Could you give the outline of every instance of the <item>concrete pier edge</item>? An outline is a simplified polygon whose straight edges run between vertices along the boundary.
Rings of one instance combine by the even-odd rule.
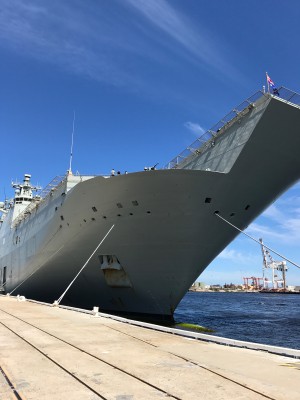
[[[17,301],[26,301],[50,307],[57,307],[76,312],[83,313],[115,320],[124,323],[172,334],[193,339],[229,346],[267,352],[269,353],[300,359],[300,350],[296,349],[282,347],[244,341],[222,337],[184,330],[176,328],[167,327],[145,322],[130,319],[100,312],[95,310],[97,307],[93,310],[89,310],[66,306],[47,303],[25,298],[24,296],[18,296],[9,296]],[[0,295],[0,297],[5,297],[9,295]]]

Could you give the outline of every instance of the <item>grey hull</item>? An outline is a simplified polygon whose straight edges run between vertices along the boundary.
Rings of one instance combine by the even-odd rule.
[[[272,97],[231,125],[211,149],[187,160],[181,168],[134,173],[110,178],[96,177],[77,183],[68,193],[66,189],[67,182],[61,184],[52,195],[47,197],[44,203],[13,229],[1,236],[0,241],[5,237],[6,245],[0,260],[0,267],[7,266],[8,276],[5,290],[9,292],[20,285],[14,293],[42,301],[53,302],[57,300],[111,227],[114,228],[64,297],[62,303],[88,308],[99,306],[100,310],[119,313],[148,314],[170,318],[178,304],[191,285],[212,260],[237,236],[238,232],[217,217],[216,211],[242,230],[283,192],[300,178],[300,159],[298,155],[299,142],[300,112],[298,108]],[[119,261],[122,271],[105,270],[101,265],[102,255],[115,255]]]

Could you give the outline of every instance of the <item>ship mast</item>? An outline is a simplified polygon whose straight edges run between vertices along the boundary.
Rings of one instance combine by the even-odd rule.
[[[72,166],[73,150],[74,137],[75,121],[75,112],[74,110],[73,117],[72,133],[71,138],[71,145],[70,158],[70,162],[69,167],[68,174],[72,174]]]

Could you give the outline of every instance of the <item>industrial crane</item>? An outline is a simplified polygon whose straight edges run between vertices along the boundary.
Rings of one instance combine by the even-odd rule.
[[[264,245],[261,237],[259,240],[261,244],[262,253],[263,257],[263,288],[268,290],[268,283],[272,283],[274,291],[275,290],[281,289],[286,290],[286,273],[288,269],[287,264],[286,266],[286,261],[274,261],[271,255]],[[269,280],[265,275],[265,273],[268,269],[272,269],[272,280]],[[281,278],[278,279],[277,271],[281,272]],[[281,286],[278,285],[281,284]]]

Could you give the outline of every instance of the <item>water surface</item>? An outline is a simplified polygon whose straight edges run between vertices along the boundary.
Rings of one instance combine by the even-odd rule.
[[[186,322],[200,325],[214,329],[213,335],[242,340],[297,349],[300,349],[300,295],[296,294],[273,294],[249,293],[196,292],[188,292],[182,300],[176,310],[174,315],[176,322]]]

